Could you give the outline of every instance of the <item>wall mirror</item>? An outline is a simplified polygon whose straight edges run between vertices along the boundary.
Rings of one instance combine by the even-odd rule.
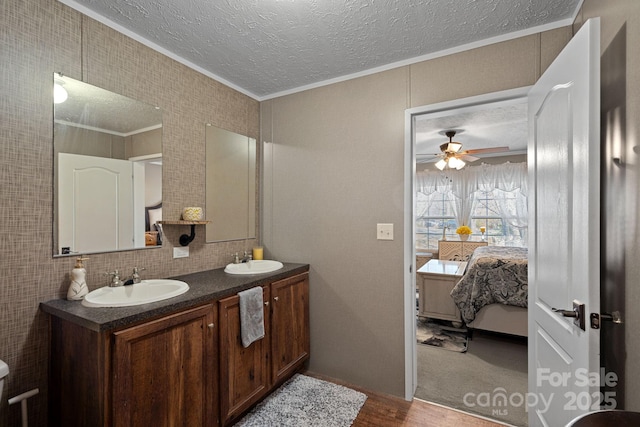
[[[206,225],[206,241],[211,242],[248,239],[256,237],[256,140],[248,137],[207,124],[206,131],[206,200],[205,212],[206,219],[211,222]]]
[[[162,111],[157,107],[54,73],[54,242],[54,256],[116,251],[155,247],[162,243],[161,228],[154,223],[161,219],[162,203]]]

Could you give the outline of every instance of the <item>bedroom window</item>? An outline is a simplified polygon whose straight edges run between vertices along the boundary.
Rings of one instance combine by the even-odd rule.
[[[416,248],[420,250],[423,249],[433,249],[438,247],[438,241],[442,238],[445,227],[448,238],[455,236],[455,231],[457,224],[454,213],[451,193],[433,193],[429,195],[419,192],[416,199],[417,208],[416,223]]]
[[[511,191],[504,191],[496,188],[490,191],[477,191],[473,193],[473,197],[471,217],[471,226],[474,234],[480,234],[480,227],[485,227],[489,244],[499,246],[510,246],[527,247],[527,218],[526,199],[519,189]]]
[[[480,227],[485,227],[489,245],[527,247],[527,172],[526,163],[506,163],[501,165],[484,165],[466,168],[459,171],[436,172],[426,171],[419,172],[416,177],[416,222],[415,226],[417,250],[436,250],[444,230],[448,239],[456,239],[455,230],[459,224],[467,224],[472,228],[473,236],[477,238],[481,236]]]

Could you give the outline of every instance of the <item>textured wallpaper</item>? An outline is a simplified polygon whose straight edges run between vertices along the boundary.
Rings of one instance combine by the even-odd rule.
[[[53,109],[52,104],[53,72],[58,72],[120,94],[159,106],[163,109],[163,198],[165,219],[179,219],[183,206],[205,206],[205,123],[258,138],[260,103],[184,66],[97,22],[55,1],[47,0],[1,1],[0,10],[0,196],[2,267],[0,290],[0,357],[11,367],[0,407],[0,426],[19,425],[20,405],[7,406],[6,399],[34,388],[40,388],[40,394],[29,400],[29,423],[34,426],[46,426],[48,350],[48,322],[37,306],[40,302],[65,296],[74,258],[52,258]],[[87,265],[89,290],[106,285],[106,277],[101,273],[115,269],[129,273],[134,266],[146,267],[144,274],[147,278],[164,277],[221,267],[229,261],[231,253],[253,247],[253,242],[204,243],[204,226],[190,246],[190,258],[173,260],[171,246],[178,246],[179,235],[189,231],[187,227],[166,227],[167,243],[163,248],[91,255]]]

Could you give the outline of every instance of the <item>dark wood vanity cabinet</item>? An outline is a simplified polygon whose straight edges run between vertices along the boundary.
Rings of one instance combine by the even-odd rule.
[[[127,427],[132,426],[186,426],[191,427],[228,425],[237,420],[252,406],[297,371],[309,357],[309,280],[306,272],[263,285],[265,337],[244,349],[240,337],[239,299],[237,294],[223,299],[213,299],[207,303],[111,330],[97,331],[55,314],[50,317],[49,426]]]
[[[220,331],[220,403],[222,425],[231,425],[248,409],[297,371],[309,357],[309,285],[308,272],[271,283],[271,285],[263,287],[265,338],[254,342],[249,347],[244,348],[241,341],[240,328],[239,299],[237,295],[219,301]]]

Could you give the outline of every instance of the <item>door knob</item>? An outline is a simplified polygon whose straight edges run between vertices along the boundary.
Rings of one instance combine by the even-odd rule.
[[[613,311],[611,314],[603,313],[600,314],[600,319],[602,320],[611,321],[615,324],[621,324],[623,323],[620,312],[618,311]]]
[[[569,317],[574,319],[573,323],[581,329],[585,331],[585,305],[574,299],[573,304],[573,309],[571,310],[552,308],[552,311],[560,314],[564,317]]]
[[[601,323],[603,321],[610,321],[615,324],[622,324],[623,322],[620,311],[614,311],[610,314],[606,313],[597,314],[599,313],[591,313],[590,317],[591,329],[600,329]]]

